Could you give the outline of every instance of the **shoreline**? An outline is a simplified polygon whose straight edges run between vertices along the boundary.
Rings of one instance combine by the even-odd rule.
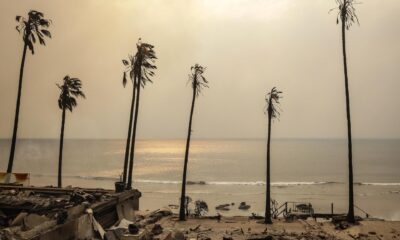
[[[296,220],[288,222],[281,218],[274,220],[272,225],[266,225],[260,220],[248,219],[250,218],[242,216],[228,217],[221,217],[221,220],[211,219],[210,217],[196,218],[190,218],[185,221],[178,221],[177,214],[162,218],[155,225],[159,224],[163,230],[159,237],[154,239],[179,239],[173,237],[178,233],[182,233],[188,239],[248,239],[280,239],[284,240],[307,239],[320,239],[345,240],[362,239],[366,240],[385,239],[400,239],[400,221],[390,221],[368,220],[360,221],[357,225],[347,226],[343,229],[329,221],[300,220]],[[154,223],[146,227],[147,231],[152,232],[155,228]],[[146,212],[144,213],[139,211],[138,216],[146,216]],[[170,234],[172,238],[168,237]]]

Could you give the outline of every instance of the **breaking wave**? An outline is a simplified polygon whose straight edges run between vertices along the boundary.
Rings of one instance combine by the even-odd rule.
[[[230,186],[228,185],[257,186],[261,186],[265,185],[265,181],[187,181],[187,185],[223,185]],[[271,185],[277,187],[303,186],[322,185],[341,184],[345,184],[344,182],[322,181],[294,181],[290,182],[272,182]],[[110,181],[118,181],[120,177],[114,176],[92,176],[70,175],[65,175],[64,178],[71,178],[87,180]],[[161,184],[181,184],[181,181],[165,180],[139,179],[136,179],[133,181],[138,183]],[[366,186],[400,186],[400,182],[384,183],[360,182],[356,182],[355,185]],[[49,177],[53,178],[58,176],[51,174],[32,174],[33,177]]]
[[[187,185],[241,185],[256,186],[260,186],[265,185],[265,181],[187,181]],[[270,185],[280,187],[293,186],[310,185],[323,185],[339,183],[340,182],[314,182],[272,182]],[[118,181],[120,177],[114,176],[92,176],[70,175],[66,175],[62,177],[69,178],[82,179],[87,180],[110,181]],[[165,180],[138,179],[134,179],[134,182],[140,183],[161,184],[181,184],[181,181]],[[32,176],[39,177],[57,177],[56,175],[50,174],[32,174]]]
[[[265,182],[261,181],[248,182],[244,181],[240,182],[241,181],[212,181],[208,182],[204,181],[187,181],[188,186],[189,185],[241,185],[258,186],[265,185]],[[274,186],[282,187],[291,186],[312,185],[319,185],[334,184],[337,182],[272,182],[271,185]],[[136,182],[141,183],[145,183],[164,184],[181,184],[181,181],[173,181],[153,180],[136,180]]]
[[[400,186],[400,183],[356,183],[354,184],[360,185],[375,186]]]

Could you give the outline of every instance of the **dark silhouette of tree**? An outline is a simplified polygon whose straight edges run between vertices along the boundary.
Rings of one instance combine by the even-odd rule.
[[[128,73],[133,85],[133,89],[130,113],[128,133],[126,144],[123,173],[123,182],[126,184],[128,172],[128,163],[130,146],[131,140],[132,130],[133,116],[135,100],[135,96],[137,85],[134,76],[134,58],[133,56],[129,56],[129,60],[122,60],[123,63],[126,68],[124,72],[123,79],[123,86],[125,87],[127,83],[127,75]]]
[[[81,90],[82,85],[80,80],[77,78],[70,78],[68,75],[63,78],[63,85],[56,84],[61,91],[58,101],[58,105],[62,112],[62,120],[60,138],[59,154],[58,177],[58,187],[61,188],[62,186],[62,167],[63,145],[64,136],[65,122],[66,110],[73,111],[73,108],[77,106],[77,103],[75,97],[81,97],[85,98],[84,94]]]
[[[355,12],[354,4],[357,4],[357,2],[353,0],[336,0],[338,7],[334,9],[338,9],[337,20],[336,19],[337,24],[341,23],[342,37],[343,62],[344,70],[345,87],[346,103],[347,120],[348,132],[347,130],[348,138],[348,161],[349,183],[349,206],[347,218],[348,222],[355,223],[354,210],[354,202],[353,179],[353,172],[352,149],[352,141],[351,126],[350,105],[350,101],[348,81],[348,68],[347,64],[346,41],[346,30],[349,30],[353,23],[359,23],[358,18]]]
[[[45,45],[44,37],[48,37],[51,38],[51,33],[47,30],[52,20],[44,19],[43,13],[33,10],[28,13],[28,19],[20,16],[16,16],[16,20],[19,24],[15,27],[17,31],[22,34],[24,45],[21,63],[20,68],[18,90],[16,107],[12,140],[7,171],[7,173],[11,173],[12,171],[14,159],[16,144],[18,126],[22,87],[23,76],[27,50],[28,48],[31,52],[33,56],[34,52],[34,44],[36,43],[37,39],[41,45]]]
[[[268,118],[268,129],[267,146],[267,150],[266,173],[266,199],[265,218],[264,223],[267,224],[272,224],[271,213],[271,201],[270,190],[271,186],[270,179],[270,150],[271,130],[272,120],[278,118],[280,114],[279,112],[278,105],[280,104],[279,100],[283,97],[281,95],[282,93],[283,92],[277,90],[274,86],[269,93],[267,93],[266,99],[267,107],[266,111]]]
[[[133,126],[131,146],[130,155],[129,168],[127,184],[127,189],[132,189],[132,184],[133,166],[135,150],[136,137],[136,133],[138,118],[139,111],[140,91],[141,87],[145,87],[148,82],[152,83],[151,77],[155,75],[154,71],[157,67],[154,65],[156,57],[153,45],[146,43],[142,43],[140,38],[137,44],[137,52],[134,58],[133,73],[136,84],[135,112]]]
[[[208,87],[208,82],[203,75],[206,68],[198,64],[194,64],[196,65],[191,67],[191,73],[189,76],[189,80],[191,83],[193,92],[191,108],[188,131],[184,163],[182,183],[182,188],[181,192],[180,203],[179,220],[184,221],[185,219],[185,206],[186,188],[186,184],[187,168],[189,157],[189,152],[191,136],[192,128],[192,121],[196,97],[198,97],[204,87]]]

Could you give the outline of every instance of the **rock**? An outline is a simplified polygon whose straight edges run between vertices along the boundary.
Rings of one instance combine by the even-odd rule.
[[[248,210],[251,206],[246,204],[246,202],[241,202],[238,208],[242,210]]]
[[[228,235],[224,235],[223,238],[223,240],[233,240],[232,236]]]
[[[376,232],[375,231],[374,231],[367,232],[371,235],[376,235]]]
[[[161,216],[168,216],[172,215],[172,213],[171,209],[167,208],[164,208],[160,209],[159,213],[163,215]]]
[[[137,234],[139,231],[139,227],[135,224],[129,224],[128,226],[128,230],[130,234]]]
[[[217,210],[229,211],[231,209],[229,208],[230,204],[222,204],[215,207],[216,211]]]
[[[190,231],[194,231],[194,232],[198,231],[201,225],[200,224],[198,225],[194,228],[189,228]]]
[[[154,224],[154,225],[151,230],[151,233],[154,235],[158,235],[162,233],[163,231],[163,229],[161,225],[159,224]]]
[[[348,228],[349,226],[349,225],[346,221],[342,221],[340,222],[335,224],[335,229],[339,230],[343,230]]]
[[[204,181],[187,181],[186,184],[189,185],[206,185],[206,182]]]
[[[205,233],[199,233],[197,237],[198,240],[211,240],[211,238]]]
[[[172,236],[171,234],[172,239],[177,240],[185,240],[185,236],[184,235],[181,231],[175,230],[172,234]]]

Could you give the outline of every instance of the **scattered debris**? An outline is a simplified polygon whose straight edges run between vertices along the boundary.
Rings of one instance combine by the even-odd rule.
[[[163,231],[163,229],[161,225],[159,224],[154,224],[154,225],[151,230],[151,233],[154,235],[160,235]]]
[[[195,208],[194,213],[196,217],[199,217],[206,214],[208,211],[208,206],[206,202],[202,200],[197,200],[195,203]]]

